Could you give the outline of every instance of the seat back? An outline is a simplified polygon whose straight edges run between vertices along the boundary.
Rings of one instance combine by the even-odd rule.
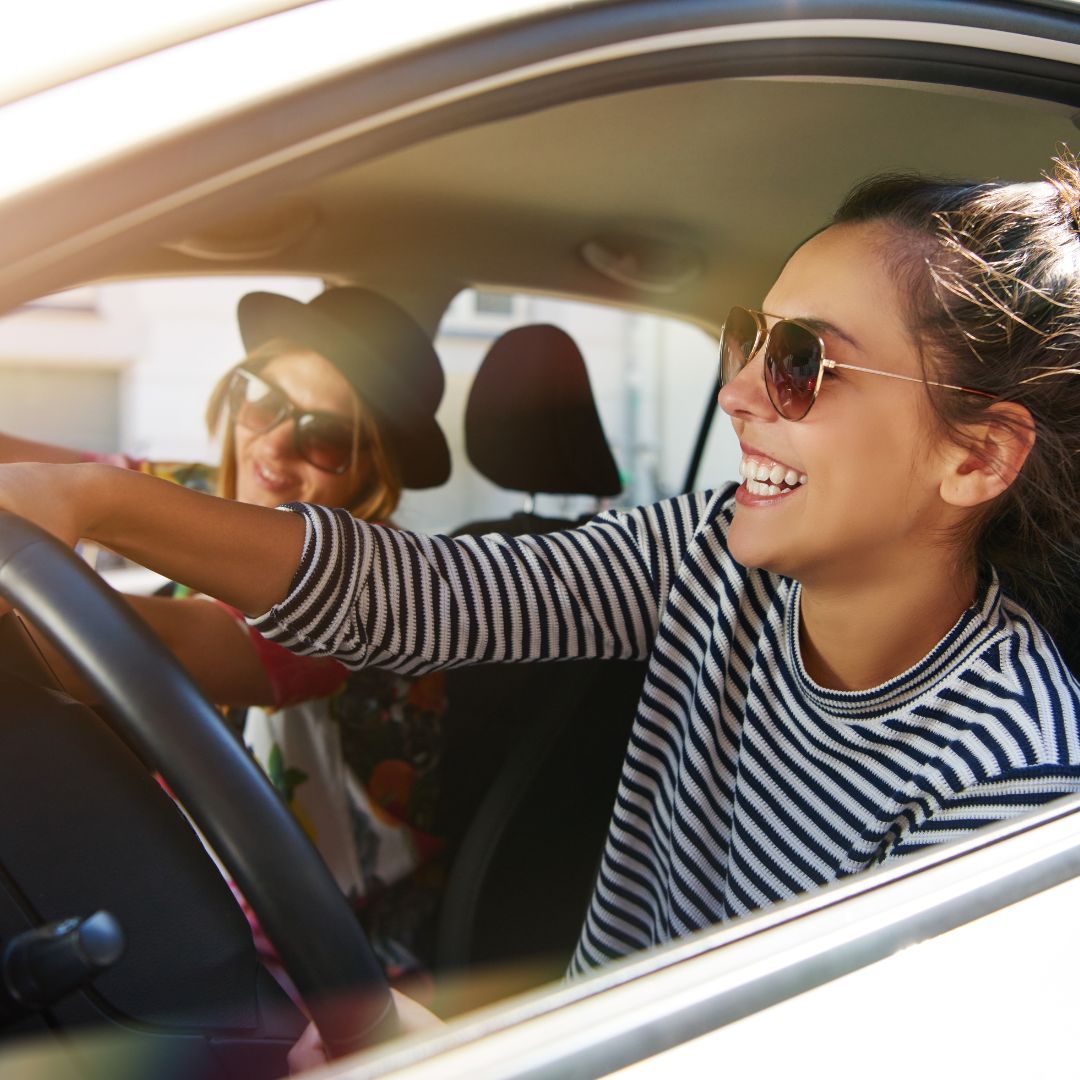
[[[452,698],[448,732],[459,715],[469,723],[468,743],[476,747],[495,735],[481,756],[483,777],[491,777],[484,792],[471,772],[477,807],[458,842],[443,902],[439,928],[438,965],[442,970],[511,965],[525,981],[516,990],[563,975],[583,922],[613,806],[621,765],[645,674],[644,662],[613,660],[466,669],[458,673],[469,685],[467,701]],[[494,686],[494,697],[481,697]]]
[[[438,934],[438,963],[443,969],[529,959],[536,981],[562,972],[584,916],[613,801],[621,762],[644,673],[643,664],[621,661],[577,661],[559,664],[486,665],[447,672],[448,714],[444,728],[443,783],[439,818],[452,860]],[[513,329],[494,343],[478,372],[466,410],[466,447],[473,464],[494,484],[519,492],[606,497],[620,492],[619,474],[601,426],[582,355],[568,334],[552,325]],[[520,535],[572,527],[574,521],[522,512],[505,519],[469,523],[457,533]]]
[[[492,345],[477,372],[467,403],[465,415],[465,447],[471,462],[488,480],[505,489],[533,494],[589,495],[599,498],[614,496],[622,491],[618,470],[602,428],[582,354],[569,334],[553,325],[541,324],[511,329]]]

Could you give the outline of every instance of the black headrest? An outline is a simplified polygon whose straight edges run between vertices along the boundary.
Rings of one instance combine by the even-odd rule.
[[[535,325],[512,329],[492,344],[475,377],[465,412],[465,446],[471,462],[488,479],[501,487],[522,492],[570,495],[614,496],[622,491],[619,474],[602,429],[582,355],[570,336],[553,325]]]

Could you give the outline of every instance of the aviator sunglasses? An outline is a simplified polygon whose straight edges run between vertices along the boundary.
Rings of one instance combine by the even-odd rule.
[[[818,396],[826,369],[845,369],[989,397],[994,396],[984,391],[833,361],[825,357],[823,339],[812,327],[798,320],[781,318],[763,312],[736,306],[731,309],[722,329],[720,348],[720,382],[722,387],[731,382],[756,354],[764,341],[763,374],[769,400],[778,414],[789,421],[799,421],[806,417]],[[766,318],[778,318],[771,328],[766,325]]]
[[[322,471],[339,475],[345,473],[353,462],[354,448],[362,448],[354,424],[339,415],[322,411],[302,410],[279,389],[250,371],[239,367],[233,374],[228,391],[230,412],[236,423],[257,434],[266,433],[288,419],[294,420],[293,445],[299,457]]]

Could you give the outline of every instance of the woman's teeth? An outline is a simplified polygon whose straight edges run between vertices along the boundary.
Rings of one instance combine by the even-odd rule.
[[[758,496],[778,496],[806,483],[809,477],[781,464],[755,460],[743,456],[740,463],[740,475],[748,493]]]
[[[255,463],[254,470],[261,480],[268,486],[275,488],[280,488],[285,486],[286,481],[285,477],[270,470],[258,463]]]

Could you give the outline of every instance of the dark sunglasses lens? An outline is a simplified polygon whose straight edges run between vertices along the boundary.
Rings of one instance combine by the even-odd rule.
[[[350,424],[329,416],[308,413],[299,416],[296,429],[296,446],[300,456],[320,470],[337,474],[346,472],[352,461],[354,441],[354,430]]]
[[[721,385],[726,385],[734,379],[745,366],[749,362],[758,333],[758,325],[752,313],[744,308],[734,306],[729,313],[724,325],[721,338]]]
[[[771,328],[765,348],[765,365],[766,385],[771,402],[782,417],[791,420],[801,420],[813,404],[818,383],[822,354],[820,341],[811,331],[795,323],[780,321]]]
[[[264,432],[275,426],[286,414],[288,407],[287,401],[282,393],[262,380],[247,373],[239,372],[234,375],[230,393],[230,405],[235,421],[254,432]]]

